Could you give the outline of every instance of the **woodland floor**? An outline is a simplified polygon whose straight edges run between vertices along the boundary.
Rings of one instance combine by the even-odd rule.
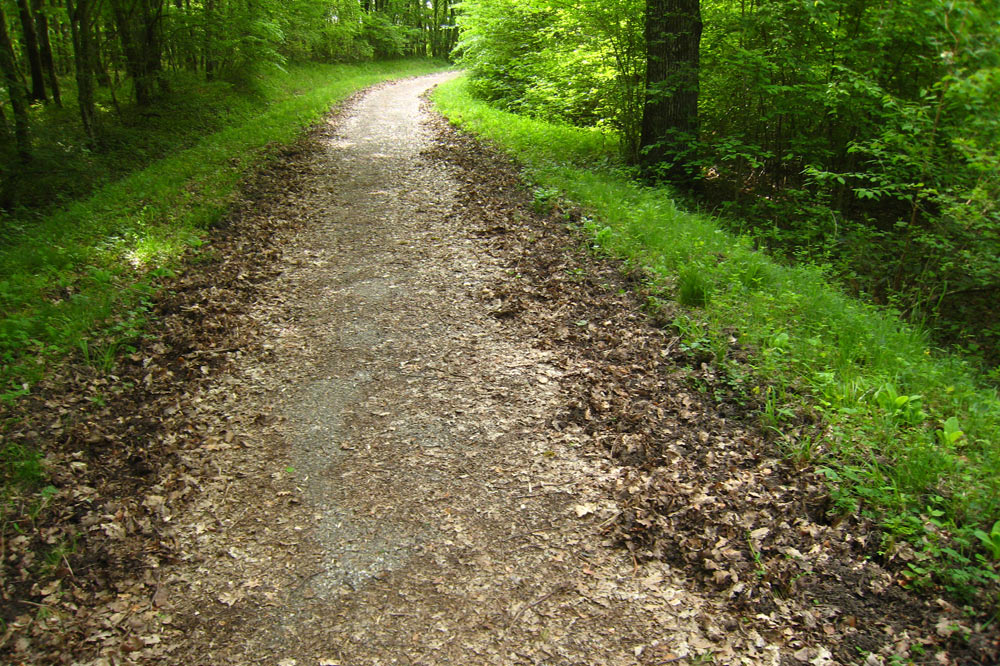
[[[971,624],[949,601],[902,590],[895,562],[878,557],[879,535],[862,523],[829,521],[823,483],[810,469],[796,469],[755,427],[754,407],[642,309],[642,278],[590,253],[564,215],[538,216],[512,165],[430,114],[420,95],[447,74],[379,86],[352,101],[247,184],[243,200],[209,247],[158,302],[154,336],[109,379],[80,366],[37,387],[9,441],[44,446],[58,493],[34,530],[4,540],[1,659],[11,663],[360,665],[391,664],[882,664],[896,654],[928,665],[996,663],[996,633]]]

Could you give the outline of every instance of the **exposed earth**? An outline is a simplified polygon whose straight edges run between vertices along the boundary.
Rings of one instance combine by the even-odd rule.
[[[590,252],[575,226],[577,211],[538,210],[510,163],[434,116],[420,96],[450,73],[375,87],[347,104],[248,182],[238,208],[158,302],[152,337],[108,379],[81,366],[34,389],[22,426],[6,434],[10,441],[44,446],[57,492],[37,529],[5,540],[2,657],[10,663],[359,665],[364,664],[987,664],[998,660],[996,628],[974,624],[952,601],[903,589],[898,571],[908,552],[880,553],[881,537],[864,523],[830,519],[823,481],[809,468],[800,469],[757,429],[751,388],[719,375],[697,349],[681,348],[664,312],[644,313],[644,277]]]

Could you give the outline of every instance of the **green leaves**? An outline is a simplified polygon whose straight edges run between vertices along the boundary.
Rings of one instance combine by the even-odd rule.
[[[986,549],[994,561],[1000,561],[1000,519],[994,523],[989,534],[979,528],[974,531],[974,535]]]
[[[921,409],[922,395],[914,395],[899,394],[892,383],[887,383],[875,393],[875,401],[891,419],[910,425],[919,425],[927,418],[927,414]]]
[[[943,446],[950,448],[956,448],[961,441],[965,438],[965,433],[961,430],[958,419],[953,416],[943,422],[942,428],[935,431],[938,442]]]

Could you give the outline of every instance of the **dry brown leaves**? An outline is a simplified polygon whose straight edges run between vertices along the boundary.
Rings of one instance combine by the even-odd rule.
[[[586,370],[579,373],[563,415],[566,425],[580,427],[623,467],[613,490],[618,500],[618,514],[608,528],[638,561],[664,561],[684,571],[721,599],[763,637],[789,646],[794,661],[813,664],[886,663],[893,658],[936,664],[994,664],[1000,655],[997,628],[970,621],[955,605],[940,598],[923,598],[902,588],[898,562],[887,561],[879,552],[881,535],[866,521],[830,519],[825,484],[812,469],[799,469],[758,430],[755,405],[699,351],[682,351],[669,322],[670,311],[643,315],[643,302],[650,293],[645,275],[588,251],[586,238],[568,228],[580,220],[580,210],[558,210],[546,220],[532,214],[528,192],[507,160],[444,126],[440,159],[461,165],[467,178],[463,217],[474,225],[473,233],[492,239],[496,254],[509,258],[509,278],[484,290],[480,297],[493,304],[495,317],[529,328],[543,348],[560,348],[586,361]],[[746,355],[732,340],[731,358]]]
[[[163,654],[166,637],[184,629],[165,611],[167,589],[158,573],[160,565],[189,557],[179,546],[171,515],[209,484],[226,482],[223,471],[205,468],[205,451],[241,446],[219,405],[237,402],[238,387],[212,388],[211,381],[220,368],[258,342],[252,332],[236,325],[260,282],[269,278],[280,249],[272,244],[275,231],[294,222],[260,212],[296,181],[293,166],[305,145],[286,149],[245,185],[240,205],[213,233],[207,251],[192,254],[183,273],[165,283],[154,305],[152,325],[135,353],[121,360],[110,376],[72,360],[45,381],[32,387],[31,395],[3,414],[5,441],[40,449],[54,493],[40,509],[28,499],[3,523],[2,560],[0,661],[11,663],[83,663],[104,654],[95,663],[150,661]],[[232,394],[212,400],[210,394],[224,389]]]
[[[643,279],[591,254],[560,216],[540,219],[531,214],[528,194],[509,163],[441,123],[434,158],[458,167],[464,183],[460,218],[509,269],[507,278],[485,286],[477,293],[496,319],[533,336],[540,351],[557,349],[579,360],[571,376],[555,373],[570,395],[556,424],[570,441],[579,433],[599,444],[615,469],[608,479],[608,502],[586,501],[571,506],[575,520],[593,520],[644,564],[642,587],[654,595],[672,565],[743,621],[722,627],[704,618],[717,647],[737,633],[748,643],[787,645],[789,663],[886,663],[893,654],[920,664],[997,663],[996,630],[973,626],[948,601],[917,598],[899,587],[890,563],[879,563],[877,534],[866,524],[827,521],[823,485],[809,470],[796,469],[754,428],[753,404],[740,404],[725,381],[703,358],[682,353],[670,329],[658,327],[641,310]],[[228,420],[240,408],[239,387],[210,381],[234,358],[263,344],[241,317],[282,250],[273,243],[275,230],[295,223],[294,214],[267,215],[271,202],[297,182],[302,146],[285,152],[249,184],[240,208],[214,236],[209,248],[163,289],[150,338],[109,377],[76,363],[31,390],[33,395],[3,415],[5,440],[42,449],[56,495],[31,519],[28,506],[3,525],[0,660],[12,663],[118,663],[163,661],[187,622],[166,612],[173,584],[160,576],[161,566],[199,556],[186,550],[171,519],[210,485],[222,496],[239,471],[212,467],[211,452],[245,445]],[[526,631],[554,608],[577,603],[600,604],[618,592],[600,589],[595,584],[528,590],[524,602],[489,620],[504,632]],[[636,663],[663,663],[676,657],[659,637],[636,637]],[[212,534],[223,530],[204,506],[205,522],[196,528]],[[247,589],[234,587],[219,602],[234,606]],[[543,385],[556,379],[541,371],[534,380]],[[523,535],[545,539],[543,530]]]

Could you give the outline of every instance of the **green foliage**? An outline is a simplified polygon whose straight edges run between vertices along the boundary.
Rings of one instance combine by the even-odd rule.
[[[171,154],[97,190],[91,198],[69,203],[38,219],[26,218],[8,225],[0,256],[0,396],[9,401],[25,393],[51,363],[74,353],[101,370],[110,370],[117,355],[141,334],[150,299],[162,277],[168,277],[186,252],[201,245],[210,225],[221,217],[243,174],[265,155],[268,146],[289,142],[333,104],[360,88],[389,78],[428,72],[442,67],[439,61],[415,60],[358,66],[295,66],[260,80],[256,93],[230,97],[241,111],[201,125],[201,137],[189,130]],[[162,127],[149,126],[150,136],[165,134],[183,123],[183,117],[164,116]]]
[[[642,104],[642,86],[645,64],[641,31],[643,3],[633,0],[612,3],[604,0],[570,3],[563,0],[465,0],[460,17],[461,36],[456,49],[461,63],[470,70],[472,89],[477,95],[506,109],[550,120],[559,120],[572,124],[615,128],[621,133],[623,153],[637,156]]]
[[[0,450],[0,478],[3,482],[2,486],[13,484],[23,488],[32,489],[41,484],[45,477],[45,472],[41,462],[41,456],[37,451],[19,444],[9,443]]]
[[[683,267],[678,276],[677,301],[683,305],[690,307],[705,307],[709,302],[711,290],[711,284],[706,275],[707,271],[702,267],[696,264]]]
[[[996,561],[1000,561],[1000,519],[993,524],[989,533],[979,529],[974,530],[975,537],[984,545],[991,558]]]
[[[748,2],[702,0],[700,140],[691,172],[701,175],[695,187],[701,200],[734,221],[729,230],[748,235],[788,259],[821,265],[851,291],[900,310],[914,321],[929,321],[938,341],[958,345],[1000,370],[1000,170],[1000,30],[1000,3],[918,0],[868,4],[854,0]],[[626,156],[634,160],[639,153],[637,128],[644,100],[642,3],[487,0],[465,1],[459,48],[475,94],[503,109],[549,120],[618,130]],[[692,161],[688,155],[674,154],[673,160]]]
[[[511,115],[476,100],[462,79],[440,87],[433,99],[451,120],[506,148],[521,160],[535,185],[585,207],[591,220],[584,227],[601,250],[649,268],[663,285],[677,284],[677,296],[698,307],[675,319],[684,349],[702,352],[726,368],[729,337],[736,331],[740,342],[753,350],[748,369],[758,384],[751,392],[762,401],[761,421],[799,462],[811,462],[827,474],[834,506],[843,513],[861,512],[880,522],[889,534],[885,548],[907,540],[918,553],[918,580],[935,581],[967,596],[996,583],[995,559],[981,532],[993,543],[995,531],[986,532],[1000,514],[1000,399],[963,360],[931,351],[926,334],[903,321],[899,315],[846,296],[817,266],[783,266],[754,249],[750,239],[725,232],[716,219],[679,210],[668,190],[639,187],[626,174],[607,167],[608,150],[597,151],[592,132]],[[804,413],[817,425],[803,432]]]

